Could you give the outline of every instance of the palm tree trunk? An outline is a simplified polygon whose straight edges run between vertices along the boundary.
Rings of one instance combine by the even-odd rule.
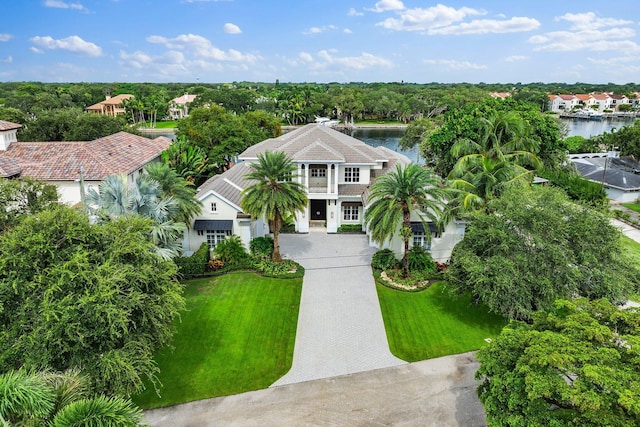
[[[282,219],[278,211],[276,211],[275,217],[273,221],[273,230],[272,230],[274,238],[274,248],[272,256],[272,261],[278,263],[282,261],[279,245],[279,231],[281,227],[282,223]]]
[[[409,250],[409,242],[411,226],[410,219],[410,212],[407,207],[406,209],[403,209],[403,228],[402,233],[404,241],[404,246],[403,269],[403,277],[409,277],[409,262],[408,258]]]

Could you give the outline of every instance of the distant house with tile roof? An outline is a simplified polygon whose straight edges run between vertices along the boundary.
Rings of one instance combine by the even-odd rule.
[[[124,173],[132,180],[143,171],[145,165],[159,159],[162,151],[171,144],[171,140],[165,137],[160,137],[153,139],[121,132],[91,141],[39,142],[16,141],[15,130],[21,126],[0,121],[0,178],[15,178],[26,176],[48,182],[57,186],[61,201],[70,204],[75,204],[81,201],[80,187],[78,181],[82,172],[86,191],[93,186],[98,186],[108,175]]]
[[[90,113],[112,116],[122,115],[126,112],[124,107],[123,102],[132,98],[134,98],[134,95],[128,94],[121,94],[113,97],[107,95],[105,101],[103,101],[85,108],[85,112],[86,111]]]
[[[222,174],[213,177],[199,187],[197,196],[203,205],[202,213],[195,219],[186,236],[184,247],[193,252],[205,241],[212,248],[227,236],[234,234],[239,236],[247,248],[250,240],[255,237],[263,236],[269,232],[268,225],[261,219],[252,219],[241,210],[241,193],[250,183],[245,177],[252,163],[257,161],[258,155],[267,151],[282,151],[296,163],[298,180],[305,188],[309,201],[308,206],[294,218],[296,233],[307,233],[318,228],[328,233],[336,233],[339,227],[346,224],[362,225],[367,205],[368,190],[378,177],[386,173],[398,164],[409,164],[410,160],[405,156],[383,147],[372,147],[359,140],[331,128],[315,124],[309,124],[276,138],[268,139],[250,147],[238,156],[240,162]],[[413,238],[412,244],[426,247],[436,260],[447,261],[454,246],[464,235],[464,225],[452,221],[441,234],[432,223],[427,231],[417,216],[412,219]],[[390,247],[400,257],[403,250],[403,240],[397,235],[389,242],[384,242],[381,247]],[[432,240],[428,243],[426,233],[432,234]],[[378,242],[370,241],[371,246],[380,246]]]
[[[492,98],[497,99],[501,99],[503,100],[508,98],[512,96],[513,95],[509,92],[492,92],[489,94]]]
[[[172,120],[176,120],[184,118],[189,116],[189,106],[195,99],[198,96],[196,95],[185,94],[184,95],[177,97],[170,101],[169,106],[169,118]]]

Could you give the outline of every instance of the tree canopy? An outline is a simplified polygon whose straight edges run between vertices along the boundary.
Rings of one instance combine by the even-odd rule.
[[[25,216],[37,213],[58,202],[57,186],[28,178],[22,178],[20,179],[0,179],[0,234],[15,225]]]
[[[534,311],[549,308],[555,299],[582,296],[591,299],[606,298],[615,303],[623,303],[640,281],[638,269],[621,249],[620,233],[609,221],[607,215],[590,207],[574,204],[561,190],[551,187],[509,188],[499,199],[493,200],[491,213],[479,212],[472,215],[463,240],[454,248],[447,274],[448,282],[460,293],[470,292],[474,300],[486,304],[492,311],[514,319],[529,319]]]
[[[166,262],[156,254],[152,243],[147,237],[151,230],[151,221],[137,215],[99,225],[92,225],[85,214],[65,206],[58,206],[24,218],[14,227],[0,235],[0,371],[19,368],[34,369],[46,368],[62,371],[76,367],[89,376],[93,391],[114,394],[129,394],[141,389],[144,376],[152,380],[157,369],[152,358],[154,351],[167,343],[172,335],[172,323],[184,305],[181,285],[175,280],[176,268],[172,262]]]
[[[640,347],[640,311],[636,309],[621,310],[604,299],[590,302],[584,298],[573,301],[557,300],[549,310],[533,313],[533,325],[515,321],[503,329],[502,333],[476,354],[481,366],[475,375],[481,383],[477,394],[484,405],[489,425],[517,427],[540,426],[639,426],[640,420],[640,360],[638,351]]]

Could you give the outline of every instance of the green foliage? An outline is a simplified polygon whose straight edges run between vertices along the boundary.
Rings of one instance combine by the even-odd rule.
[[[426,251],[423,247],[419,246],[413,246],[410,250],[408,255],[409,265],[409,269],[411,272],[415,272],[419,271],[425,273],[434,273],[437,271],[435,262],[432,257],[430,253]]]
[[[637,349],[640,344],[640,312],[635,310],[621,310],[605,300],[589,302],[584,298],[572,302],[564,300],[556,301],[548,312],[536,312],[533,316],[533,325],[513,322],[485,348],[476,353],[481,365],[475,377],[481,382],[477,392],[485,408],[488,424],[494,426],[530,426],[534,425],[569,426],[636,426],[640,424],[640,362]]]
[[[255,181],[243,190],[241,204],[243,211],[257,218],[266,218],[274,240],[272,258],[274,262],[279,262],[281,258],[278,240],[279,232],[286,218],[304,209],[309,202],[303,185],[296,181],[294,173],[298,170],[296,164],[283,152],[279,151],[273,152],[258,153],[258,162],[250,165],[250,172],[245,175],[246,180]]]
[[[600,149],[594,139],[588,139],[579,135],[568,137],[563,141],[569,153],[584,153],[599,152]]]
[[[405,277],[409,275],[408,253],[411,234],[410,224],[412,213],[419,217],[423,223],[428,220],[439,224],[449,192],[441,186],[441,179],[431,170],[414,163],[405,166],[399,163],[395,169],[379,177],[371,187],[370,193],[367,201],[370,205],[365,213],[364,221],[371,233],[372,239],[381,244],[393,237],[399,229],[404,241],[403,270]]]
[[[362,225],[360,224],[342,224],[342,225],[338,227],[337,232],[350,233],[356,232],[360,233],[364,230],[362,230]]]
[[[606,191],[600,183],[593,182],[583,178],[574,170],[561,169],[559,168],[554,170],[544,169],[538,172],[539,176],[549,180],[553,184],[561,188],[566,192],[568,196],[574,200],[590,204],[596,206],[602,206],[607,203]]]
[[[15,225],[25,216],[37,213],[58,202],[57,186],[26,177],[19,179],[0,179],[0,234]]]
[[[146,173],[160,185],[161,193],[159,197],[164,199],[171,198],[176,202],[177,207],[177,212],[171,218],[175,220],[187,224],[191,224],[191,222],[197,215],[201,213],[202,204],[196,197],[196,188],[188,180],[181,176],[167,164],[158,162],[145,165]]]
[[[29,420],[33,421],[47,417],[54,408],[55,404],[55,397],[47,380],[47,376],[42,372],[19,370],[10,370],[0,374],[0,421],[4,421],[15,424]]]
[[[398,265],[398,261],[395,257],[395,255],[392,250],[388,249],[383,249],[378,251],[372,256],[372,260],[371,264],[374,269],[382,270],[386,270],[394,268]]]
[[[267,236],[262,237],[256,237],[250,241],[250,251],[251,255],[258,259],[271,258],[273,251],[273,238]]]
[[[221,261],[227,266],[232,266],[245,263],[248,257],[248,254],[242,243],[240,237],[236,235],[232,235],[217,243],[213,251],[213,254],[215,258]]]
[[[142,421],[142,411],[130,401],[121,397],[113,397],[97,396],[93,398],[80,400],[70,403],[59,411],[54,418],[52,425],[56,427],[81,427],[85,426],[106,427],[133,427],[140,426]]]
[[[460,293],[471,292],[475,301],[485,303],[492,311],[514,319],[529,319],[533,311],[549,308],[555,299],[582,296],[592,299],[606,298],[615,303],[624,302],[640,278],[638,270],[621,249],[620,232],[610,223],[607,215],[594,209],[571,202],[561,190],[551,187],[537,187],[529,190],[519,189],[508,190],[501,199],[495,200],[492,214],[480,213],[474,214],[463,239],[454,249],[446,276],[450,284]]]
[[[301,265],[290,259],[285,259],[279,262],[275,262],[269,259],[263,259],[256,261],[255,266],[262,274],[268,277],[279,278],[294,278],[303,277],[304,273],[304,269]]]
[[[127,394],[140,388],[143,377],[152,378],[157,370],[151,356],[156,349],[168,343],[172,335],[172,321],[184,305],[181,286],[175,279],[176,267],[172,262],[166,262],[156,255],[153,244],[147,237],[151,227],[150,221],[136,216],[92,226],[84,214],[64,206],[24,218],[19,224],[0,236],[0,352],[0,370],[44,367],[60,371],[80,366],[91,381],[92,388],[99,392]]]
[[[210,257],[209,245],[206,242],[201,244],[198,250],[188,257],[177,257],[173,259],[178,268],[178,274],[183,278],[189,278],[202,275],[206,272],[207,267]]]

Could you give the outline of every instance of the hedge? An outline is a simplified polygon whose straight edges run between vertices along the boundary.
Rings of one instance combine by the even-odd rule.
[[[178,268],[179,275],[183,278],[188,278],[205,274],[210,256],[208,243],[202,243],[198,250],[192,255],[188,257],[180,257],[173,259]]]

